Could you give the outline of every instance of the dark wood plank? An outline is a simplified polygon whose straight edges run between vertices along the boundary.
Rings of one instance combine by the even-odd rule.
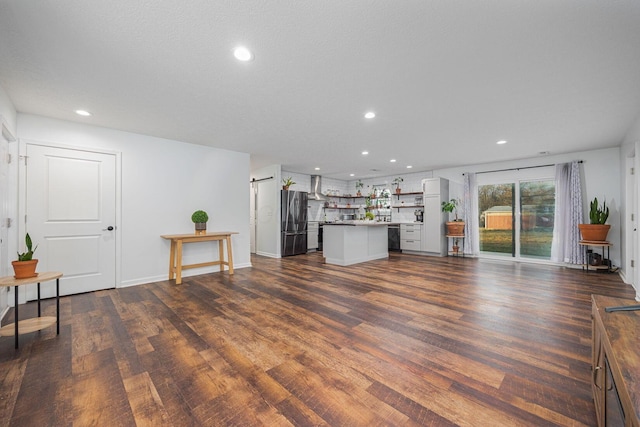
[[[347,267],[325,265],[320,253],[277,259],[252,256],[252,268],[185,278],[180,286],[168,281],[61,298],[62,334],[57,336],[54,328],[21,336],[19,350],[13,349],[13,337],[0,338],[0,425],[119,425],[162,426],[239,425],[354,426],[395,425],[590,426],[596,423],[590,387],[591,293],[633,299],[634,291],[614,274],[586,273],[578,269],[461,258],[436,258],[392,253],[390,258]],[[31,302],[21,307],[21,317],[35,316],[36,304]],[[53,299],[43,303],[45,315],[56,314]],[[2,323],[12,321],[13,309]]]

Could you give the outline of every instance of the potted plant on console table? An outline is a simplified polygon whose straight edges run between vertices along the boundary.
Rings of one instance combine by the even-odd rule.
[[[38,259],[33,259],[33,254],[38,247],[32,249],[32,240],[27,232],[25,239],[25,243],[27,251],[23,253],[18,253],[18,260],[11,262],[14,270],[14,277],[18,279],[34,277],[37,275],[36,270]]]
[[[607,241],[607,235],[610,228],[610,224],[605,224],[609,215],[609,209],[604,201],[600,206],[597,197],[590,203],[590,213],[589,211],[590,224],[579,224],[578,226],[582,236],[582,241],[599,242]]]

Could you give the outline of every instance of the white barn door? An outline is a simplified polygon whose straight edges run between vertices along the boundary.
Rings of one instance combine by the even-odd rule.
[[[35,244],[39,245],[34,255],[39,260],[38,271],[59,271],[64,274],[60,284],[60,295],[66,295],[116,287],[116,158],[115,154],[27,144],[26,185],[26,229]],[[55,296],[53,287],[45,286],[43,290],[43,297]],[[34,289],[27,293],[27,299],[35,299]],[[19,244],[20,251],[24,248],[23,235]]]

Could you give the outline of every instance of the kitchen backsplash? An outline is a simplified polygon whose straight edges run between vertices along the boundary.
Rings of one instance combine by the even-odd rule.
[[[414,192],[421,192],[423,179],[434,177],[431,171],[366,179],[362,180],[364,187],[361,194],[368,194],[371,190],[372,186],[389,188],[393,194],[395,187],[391,184],[397,176],[404,178],[400,186],[403,193]],[[323,209],[324,201],[309,200],[308,207],[308,221],[321,221],[325,220],[333,221],[340,218],[340,213],[351,213],[345,210]],[[323,177],[321,191],[324,195],[335,193],[342,195],[348,194],[355,195],[356,191],[355,184],[357,180],[347,181]],[[311,188],[311,176],[282,170],[282,178],[291,177],[296,184],[290,187],[290,190],[310,192]],[[393,208],[392,213],[392,222],[415,222],[414,208]],[[413,205],[414,199],[410,196],[404,196],[400,199]],[[353,208],[357,208],[361,203],[364,207],[364,199],[357,199]],[[400,204],[397,197],[393,195],[393,205]],[[339,203],[347,203],[344,199]]]

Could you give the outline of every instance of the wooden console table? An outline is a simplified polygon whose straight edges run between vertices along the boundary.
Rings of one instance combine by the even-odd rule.
[[[169,280],[176,279],[176,284],[181,284],[182,280],[182,270],[186,269],[218,265],[220,266],[220,272],[224,271],[224,265],[228,266],[229,274],[233,274],[233,261],[231,239],[231,235],[239,233],[237,232],[208,232],[205,234],[199,235],[193,234],[161,235],[161,237],[171,241],[169,267]],[[215,261],[186,265],[182,265],[182,252],[183,244],[188,243],[201,242],[218,241],[219,255],[219,260]],[[227,261],[224,261],[224,244],[225,240],[227,249]]]
[[[14,287],[15,305],[14,309],[15,315],[15,322],[4,326],[0,330],[0,336],[8,336],[15,335],[15,348],[19,348],[19,343],[18,338],[19,334],[23,334],[38,331],[57,323],[57,333],[59,336],[60,330],[59,284],[59,279],[64,274],[60,272],[43,272],[34,277],[21,279],[16,279],[12,276],[0,277],[0,287]],[[19,321],[18,287],[24,285],[33,284],[37,282],[38,317]],[[56,317],[47,316],[41,317],[40,283],[56,279]]]

